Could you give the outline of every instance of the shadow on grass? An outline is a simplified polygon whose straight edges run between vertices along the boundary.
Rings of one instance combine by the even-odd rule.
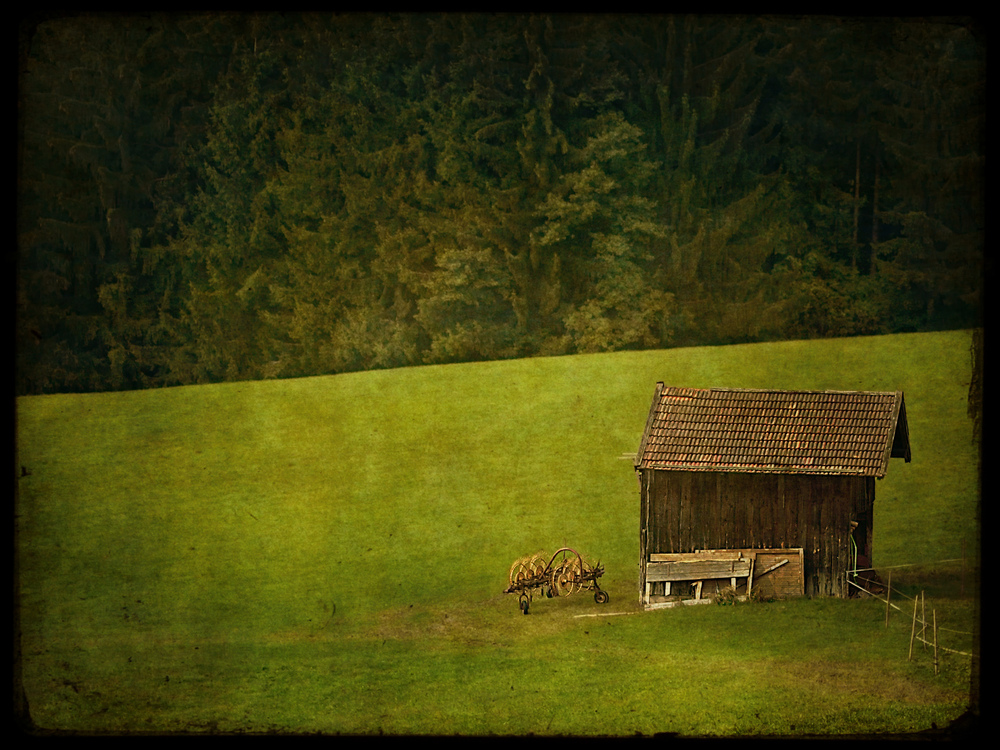
[[[883,582],[890,582],[894,592],[899,591],[911,598],[923,592],[925,597],[932,597],[936,599],[972,600],[979,596],[979,570],[970,564],[950,563],[894,568],[877,571]]]

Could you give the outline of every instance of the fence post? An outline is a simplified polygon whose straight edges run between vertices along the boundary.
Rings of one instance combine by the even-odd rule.
[[[964,536],[962,542],[962,553],[961,572],[960,595],[964,599],[965,567],[966,545]]]
[[[890,605],[891,589],[891,569],[888,574],[887,580],[886,603],[885,626],[887,629],[889,622]]]
[[[927,647],[926,636],[926,625],[925,604],[924,591],[921,591],[921,637],[922,647],[925,651]]]
[[[933,622],[934,653],[934,669],[936,677],[939,673],[938,650],[936,619],[936,610],[932,610]]]
[[[913,618],[911,626],[911,636],[909,646],[908,661],[912,660],[913,643],[914,643],[918,598],[914,596],[914,605]]]

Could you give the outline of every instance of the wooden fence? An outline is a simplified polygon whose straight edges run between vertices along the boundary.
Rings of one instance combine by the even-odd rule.
[[[968,636],[975,636],[971,632],[938,626],[936,609],[932,608],[929,622],[927,617],[925,596],[923,590],[918,596],[910,597],[891,585],[891,569],[887,575],[884,598],[852,581],[850,572],[847,578],[848,585],[860,589],[867,595],[884,602],[886,606],[885,613],[885,627],[889,626],[890,614],[893,609],[905,614],[904,608],[895,602],[902,600],[912,600],[913,604],[908,654],[908,660],[913,661],[916,642],[920,644],[919,650],[930,650],[935,676],[940,673],[941,657],[946,653],[978,659],[980,655],[947,647],[940,642],[939,635],[943,632]]]

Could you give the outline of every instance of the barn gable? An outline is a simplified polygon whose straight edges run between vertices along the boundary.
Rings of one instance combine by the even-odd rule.
[[[850,475],[884,477],[890,457],[911,460],[903,392],[807,392],[763,390],[675,388],[658,383],[636,463],[636,469]]]

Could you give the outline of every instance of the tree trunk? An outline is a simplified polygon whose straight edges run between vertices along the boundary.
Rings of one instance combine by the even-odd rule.
[[[851,262],[852,269],[857,269],[858,240],[859,218],[860,190],[860,157],[861,145],[859,140],[857,144],[856,153],[856,170],[854,182],[854,205],[853,228],[853,240]]]
[[[874,276],[877,272],[877,252],[876,250],[879,239],[878,230],[878,203],[880,171],[880,165],[878,149],[878,145],[876,142],[875,153],[875,173],[873,187],[872,216],[872,231],[871,244],[870,267],[870,274]]]

